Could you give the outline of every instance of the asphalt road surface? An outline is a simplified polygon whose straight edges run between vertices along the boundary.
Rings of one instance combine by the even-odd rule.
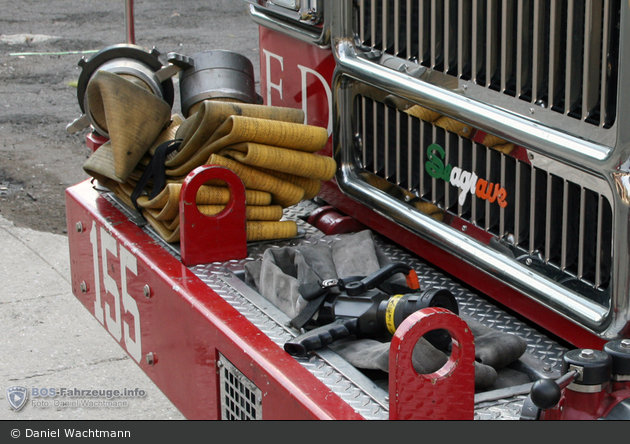
[[[66,228],[64,189],[87,178],[81,167],[90,153],[85,144],[87,129],[71,136],[65,126],[81,115],[76,85],[81,71],[78,62],[83,57],[89,58],[97,51],[115,44],[127,43],[124,0],[82,0],[16,1],[0,0],[0,215],[19,226],[64,235]],[[202,51],[224,49],[234,51],[250,58],[259,80],[258,29],[248,16],[246,2],[239,0],[135,0],[134,5],[135,43],[148,49],[155,48],[164,56],[169,52],[177,52],[190,56]],[[176,95],[173,111],[179,111],[179,96]]]

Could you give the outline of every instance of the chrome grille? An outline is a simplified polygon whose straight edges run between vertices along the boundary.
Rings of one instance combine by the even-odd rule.
[[[596,302],[608,305],[604,294],[609,285],[612,261],[612,209],[608,198],[601,189],[591,189],[576,182],[575,177],[583,177],[567,166],[552,171],[537,164],[535,155],[519,147],[443,117],[430,121],[419,118],[412,108],[394,106],[392,95],[377,99],[361,94],[355,98],[355,156],[363,172],[368,174],[367,181],[418,208],[422,202],[433,204],[449,217],[455,217],[484,231],[507,248],[514,257],[560,283],[584,294]],[[496,194],[489,187],[494,183],[494,190],[505,189],[505,207],[471,192],[462,203],[459,198],[460,190],[446,179],[433,177],[426,168],[432,152],[427,149],[435,144],[443,148],[442,163],[472,173],[488,183],[481,191]]]
[[[565,116],[603,128],[609,128],[615,123],[620,15],[621,0],[355,0],[354,32],[364,51],[375,50],[390,54],[453,77],[470,82],[496,94],[515,97],[536,107],[546,108]]]

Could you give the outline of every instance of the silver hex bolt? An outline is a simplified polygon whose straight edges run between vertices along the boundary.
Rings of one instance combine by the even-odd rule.
[[[151,298],[152,296],[152,294],[150,286],[147,283],[143,288],[143,293],[146,298]]]
[[[77,232],[82,233],[84,229],[83,227],[83,223],[80,221],[76,223],[75,227]]]
[[[80,284],[80,289],[82,293],[87,293],[88,289],[87,284],[85,281],[82,281]]]
[[[591,359],[595,357],[595,353],[593,350],[589,349],[585,349],[581,351],[579,356],[584,359]]]

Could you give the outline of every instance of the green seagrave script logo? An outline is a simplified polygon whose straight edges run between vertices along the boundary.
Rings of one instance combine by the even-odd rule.
[[[460,205],[464,205],[468,194],[476,195],[480,199],[486,200],[492,203],[496,202],[502,209],[508,205],[507,200],[507,191],[498,183],[491,183],[484,179],[478,177],[474,172],[470,172],[449,164],[445,166],[445,161],[446,151],[439,145],[434,143],[428,146],[427,151],[427,155],[428,159],[425,165],[426,170],[430,176],[436,179],[440,179],[460,189],[458,201]]]

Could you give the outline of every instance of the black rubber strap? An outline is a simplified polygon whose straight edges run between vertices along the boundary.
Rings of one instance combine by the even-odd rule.
[[[153,180],[153,187],[148,199],[154,199],[166,186],[166,169],[165,162],[168,155],[180,147],[182,139],[175,139],[163,143],[157,147],[149,163],[143,173],[132,193],[131,199],[137,212],[142,215],[137,200],[141,195],[152,178]]]
[[[297,316],[291,320],[290,324],[295,328],[300,329],[304,327],[320,308],[328,293],[327,291],[314,299],[308,300],[307,304]]]

